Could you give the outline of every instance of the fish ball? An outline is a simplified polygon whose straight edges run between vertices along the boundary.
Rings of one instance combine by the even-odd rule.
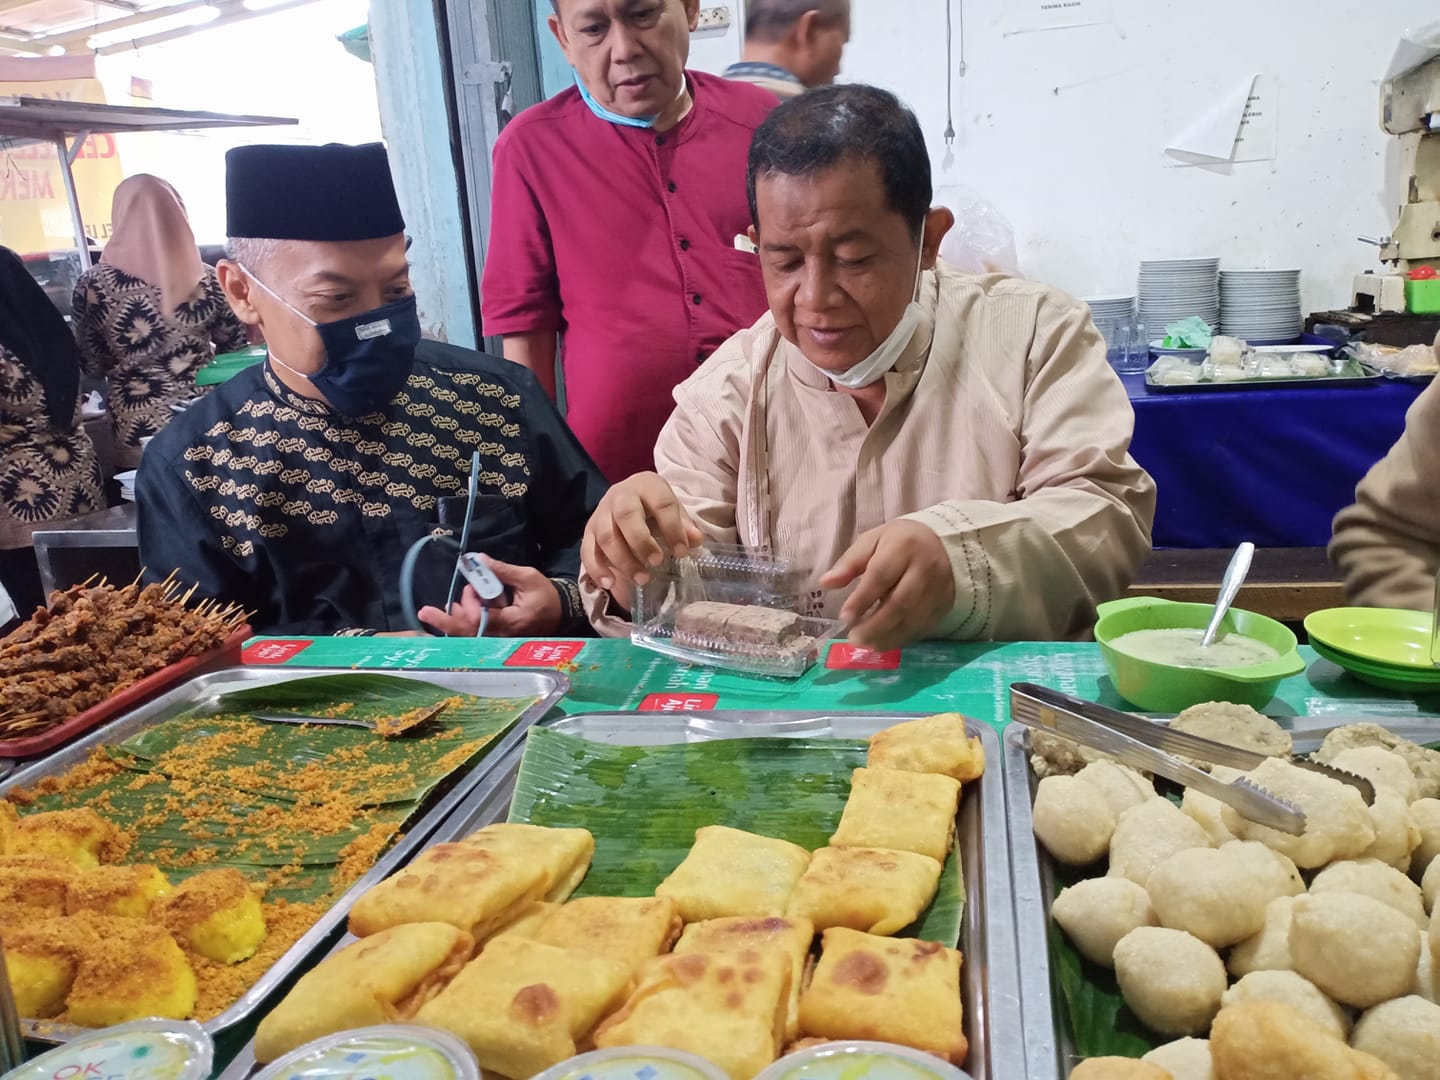
[[[1187,1037],[1163,1045],[1144,1055],[1141,1060],[1164,1069],[1176,1080],[1215,1080],[1209,1042],[1205,1039]]]
[[[1412,855],[1412,872],[1422,873],[1440,853],[1440,799],[1430,798],[1423,798],[1410,803],[1411,821],[1420,833],[1419,843]]]
[[[1171,728],[1230,746],[1253,751],[1267,756],[1288,758],[1292,751],[1292,737],[1277,722],[1246,705],[1218,702],[1212,702],[1189,707],[1178,714],[1171,723]],[[1210,764],[1195,762],[1209,771],[1215,771]]]
[[[1381,1004],[1366,1012],[1356,1025],[1352,1042],[1354,1048],[1380,1059],[1404,1080],[1440,1080],[1440,1006],[1416,996],[1407,996]]]
[[[1140,927],[1125,936],[1114,949],[1116,975],[1124,999],[1140,1020],[1158,1033],[1173,1035],[1197,1035],[1205,1032],[1218,1011],[1227,983],[1224,966],[1215,950],[1187,932],[1157,927]]]
[[[1258,882],[1258,887],[1266,893],[1266,902],[1284,896],[1296,896],[1306,891],[1304,881],[1293,861],[1285,855],[1257,841],[1233,841],[1224,845],[1222,849],[1234,857],[1243,860]]]
[[[1231,974],[1239,978],[1256,971],[1293,969],[1289,944],[1289,937],[1293,913],[1294,897],[1287,896],[1274,899],[1266,906],[1264,926],[1259,933],[1236,945],[1229,953],[1227,967]]]
[[[1376,788],[1389,787],[1401,794],[1408,805],[1419,798],[1418,785],[1414,774],[1406,760],[1392,751],[1379,746],[1363,746],[1342,750],[1328,763],[1334,767],[1368,779]]]
[[[1293,836],[1248,820],[1228,806],[1223,813],[1224,825],[1240,839],[1259,841],[1286,855],[1301,869],[1319,868],[1337,859],[1358,857],[1375,841],[1375,831],[1366,804],[1354,788],[1321,774],[1302,769],[1284,760],[1269,758],[1247,775],[1254,783],[1303,810],[1306,816],[1306,827],[1302,836]]]
[[[1377,859],[1405,873],[1410,870],[1412,853],[1420,842],[1421,834],[1411,818],[1409,806],[1395,790],[1377,786],[1375,801],[1368,809],[1376,839],[1362,852],[1362,857]]]
[[[1225,805],[1220,801],[1193,788],[1185,788],[1181,804],[1181,811],[1200,824],[1216,848],[1236,838],[1224,824],[1222,813]],[[1228,783],[1244,774],[1239,771],[1220,766],[1214,766],[1209,770],[1216,778]]]
[[[1310,892],[1315,895],[1330,892],[1358,893],[1381,901],[1412,920],[1422,930],[1428,926],[1422,890],[1403,873],[1377,859],[1358,859],[1333,863],[1317,875],[1311,883]]]
[[[1212,848],[1194,848],[1171,855],[1150,874],[1146,889],[1162,926],[1188,932],[1215,949],[1226,948],[1257,934],[1264,926],[1266,904],[1274,897],[1251,872],[1249,862],[1243,857]]]
[[[1033,811],[1033,827],[1035,834],[1050,854],[1059,862],[1073,866],[1085,866],[1102,857],[1108,849],[1116,826],[1115,816],[1105,798],[1093,787],[1072,776],[1052,776],[1041,780],[1037,787]]]
[[[1135,1059],[1113,1056],[1086,1059],[1069,1074],[1069,1080],[1175,1080],[1169,1072],[1154,1065]]]
[[[1284,1003],[1292,1006],[1341,1039],[1348,1038],[1351,1024],[1346,1013],[1339,1005],[1311,982],[1293,971],[1258,971],[1245,976],[1227,991],[1222,999],[1222,1009],[1248,1001],[1271,1001]]]
[[[1144,887],[1152,871],[1169,856],[1186,849],[1210,847],[1210,841],[1202,828],[1167,800],[1156,798],[1128,810],[1119,817],[1110,846],[1110,875],[1126,877]]]
[[[1440,1004],[1440,974],[1435,963],[1435,958],[1430,949],[1427,935],[1423,931],[1420,935],[1420,953],[1414,981],[1411,992],[1429,1001]]]
[[[1056,923],[1063,929],[1082,956],[1103,967],[1114,968],[1113,951],[1119,940],[1137,927],[1158,925],[1158,920],[1146,890],[1128,879],[1117,877],[1098,877],[1082,881],[1064,889],[1054,901],[1051,912]]]
[[[1290,1005],[1272,1001],[1253,1001],[1225,1008],[1216,1018],[1209,1037],[1216,1076],[1224,1080],[1283,1080],[1302,1077],[1308,1080],[1398,1080],[1381,1061],[1352,1048]]]
[[[1420,948],[1411,919],[1371,896],[1337,892],[1295,897],[1289,943],[1294,969],[1336,1000],[1358,1008],[1367,1008],[1407,993],[1413,983]]]
[[[1109,760],[1101,760],[1087,765],[1075,774],[1076,778],[1096,788],[1104,797],[1117,818],[1132,807],[1158,797],[1153,782],[1133,769]]]
[[[1421,877],[1421,890],[1427,910],[1433,915],[1434,911],[1440,906],[1440,855],[1429,862]]]

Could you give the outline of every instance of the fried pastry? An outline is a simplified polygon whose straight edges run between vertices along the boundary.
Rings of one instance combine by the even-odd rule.
[[[722,826],[707,826],[697,830],[693,847],[682,862],[656,889],[656,895],[672,899],[686,923],[732,916],[767,917],[786,915],[786,904],[812,857],[805,849],[788,842]]]
[[[839,926],[881,935],[892,934],[914,923],[936,894],[942,865],[933,858],[911,852],[857,847],[830,847],[817,850],[792,894],[786,915],[810,920],[819,931]]]
[[[961,784],[949,776],[888,769],[856,768],[852,774],[852,786],[839,826],[830,841],[831,845],[902,850],[925,855],[943,863],[952,848]]]

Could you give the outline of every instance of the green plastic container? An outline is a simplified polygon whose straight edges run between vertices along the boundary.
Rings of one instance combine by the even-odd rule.
[[[1275,661],[1243,668],[1217,669],[1186,668],[1137,658],[1111,648],[1110,642],[1129,632],[1152,629],[1205,629],[1213,612],[1212,605],[1174,602],[1156,598],[1136,597],[1099,605],[1095,636],[1116,689],[1124,699],[1140,710],[1171,715],[1191,706],[1212,701],[1232,702],[1260,709],[1272,699],[1282,679],[1304,672],[1306,662],[1298,655],[1296,635],[1279,622],[1255,613],[1232,608],[1221,623],[1221,633],[1235,632],[1267,644],[1281,655]]]
[[[1440,314],[1440,278],[1424,280],[1406,279],[1405,285],[1406,307],[1411,314]]]
[[[265,345],[256,345],[237,352],[218,355],[212,362],[196,372],[195,380],[198,387],[213,386],[223,383],[243,371],[263,361],[269,353]]]

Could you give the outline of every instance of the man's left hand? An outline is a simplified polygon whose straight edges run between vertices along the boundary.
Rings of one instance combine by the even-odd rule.
[[[941,540],[932,530],[917,522],[900,519],[866,532],[850,547],[818,583],[824,588],[839,589],[859,580],[839,615],[849,629],[849,641],[876,651],[892,650],[924,637],[954,605],[956,589],[950,560]]]
[[[542,637],[555,633],[560,628],[563,612],[559,595],[553,583],[541,572],[533,568],[513,565],[482,555],[482,559],[499,580],[513,591],[513,599],[507,606],[490,608],[486,635],[494,637]],[[448,615],[435,607],[425,607],[418,614],[419,619],[451,637],[476,636],[481,621],[482,601],[472,586],[467,585],[458,603],[452,605]]]

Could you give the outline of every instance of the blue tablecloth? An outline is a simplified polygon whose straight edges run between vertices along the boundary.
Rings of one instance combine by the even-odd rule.
[[[1134,458],[1153,475],[1159,491],[1153,541],[1157,548],[1229,548],[1246,539],[1264,547],[1313,547],[1327,544],[1333,515],[1353,501],[1354,487],[1367,470],[1387,452],[1403,430],[1405,413],[1421,389],[1417,386],[1384,379],[1354,388],[1288,388],[1152,393],[1146,390],[1143,375],[1122,375],[1135,410]]]

